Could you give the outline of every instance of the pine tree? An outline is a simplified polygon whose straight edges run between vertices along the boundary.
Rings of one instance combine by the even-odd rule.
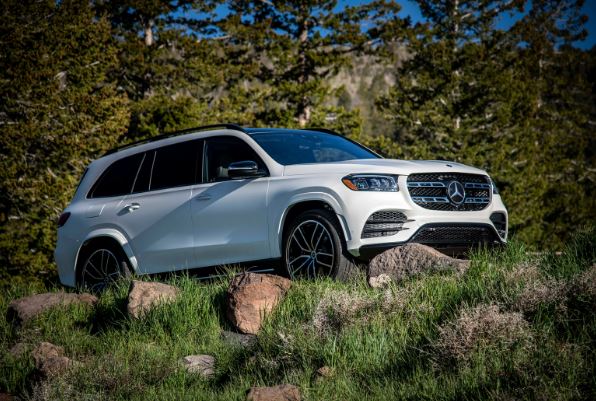
[[[580,54],[567,46],[583,36],[584,19],[579,12],[583,2],[577,1],[486,2],[452,0],[436,2],[420,0],[421,10],[430,22],[427,30],[411,48],[413,56],[399,72],[398,83],[389,95],[380,99],[379,106],[396,124],[397,138],[406,156],[457,160],[486,169],[495,179],[510,210],[510,227],[523,241],[540,246],[559,246],[580,222],[594,220],[593,173],[588,173],[594,161],[588,150],[590,146],[589,119],[593,112],[593,101],[582,107],[580,98],[593,98],[581,68]],[[531,7],[520,21],[507,31],[497,30],[495,23],[500,14],[522,6]]]
[[[0,249],[0,281],[7,280],[9,276],[51,277],[56,275],[51,263],[56,234],[55,220],[72,196],[77,181],[90,160],[114,145],[119,135],[123,132],[128,120],[128,104],[126,96],[117,92],[115,85],[107,79],[107,72],[117,64],[116,52],[108,21],[103,18],[97,19],[88,3],[74,0],[29,2],[6,0],[0,6],[4,18],[0,31],[2,51],[0,55],[0,136]]]
[[[418,26],[418,32],[409,49],[412,56],[397,73],[398,79],[396,85],[388,95],[379,99],[379,106],[389,118],[395,121],[398,132],[397,140],[410,145],[412,157],[428,157],[439,154],[443,157],[457,159],[464,149],[466,139],[472,136],[480,136],[479,129],[488,129],[502,112],[497,86],[501,83],[500,74],[506,73],[502,60],[508,50],[508,44],[500,31],[495,28],[499,17],[519,6],[519,2],[505,0],[501,1],[449,0],[437,1],[419,0],[418,4],[428,24]]]
[[[337,117],[358,118],[342,109],[323,110],[322,104],[331,93],[327,79],[349,64],[351,53],[373,49],[381,41],[401,36],[408,22],[396,16],[400,8],[395,2],[379,0],[365,5],[349,6],[339,10],[337,0],[277,1],[255,1],[230,1],[231,14],[221,25],[222,30],[229,36],[229,42],[244,46],[246,57],[258,58],[260,68],[255,77],[268,85],[261,93],[265,107],[258,118],[265,123],[302,127],[331,120],[340,125],[346,125],[337,121]]]
[[[119,68],[112,71],[112,75],[131,100],[131,120],[125,140],[144,138],[165,132],[204,124],[209,119],[206,115],[222,87],[226,85],[226,55],[219,42],[203,38],[214,30],[215,17],[213,11],[219,0],[203,1],[126,0],[126,1],[104,1],[98,9],[98,14],[105,13],[111,22],[114,36],[123,39],[118,42]]]

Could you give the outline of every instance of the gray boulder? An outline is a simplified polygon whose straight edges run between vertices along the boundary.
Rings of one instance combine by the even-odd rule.
[[[432,272],[450,270],[461,272],[465,270],[469,265],[469,261],[452,258],[428,246],[416,243],[412,243],[390,249],[374,257],[369,264],[368,271],[368,281],[370,286],[377,288],[387,286],[391,281],[398,282],[408,277],[414,276],[426,272]]]
[[[252,387],[247,396],[247,401],[300,401],[301,397],[299,388],[293,385],[285,384],[269,387]]]
[[[8,321],[12,321],[18,324],[23,323],[52,308],[59,306],[63,306],[78,303],[94,306],[99,299],[93,295],[85,293],[81,294],[59,292],[54,293],[49,293],[37,294],[18,299],[13,301],[9,304],[6,317]]]
[[[75,365],[74,361],[64,355],[64,348],[47,342],[42,342],[33,350],[31,354],[35,362],[35,366],[39,373],[46,378],[60,375],[70,368]]]
[[[197,374],[205,378],[211,378],[214,374],[215,362],[215,358],[210,355],[190,355],[182,358],[181,362],[184,367],[188,372],[192,373]]]

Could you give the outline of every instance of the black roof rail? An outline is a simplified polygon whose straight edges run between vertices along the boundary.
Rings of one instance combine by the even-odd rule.
[[[103,156],[109,155],[128,148],[143,144],[148,143],[154,142],[159,140],[173,137],[199,131],[203,131],[220,128],[223,128],[240,131],[246,133],[248,132],[244,128],[239,125],[235,124],[228,123],[226,124],[216,124],[203,126],[176,131],[159,135],[149,138],[137,141],[118,147],[108,150]]]
[[[343,134],[337,132],[330,129],[324,128],[318,128],[315,127],[311,128],[305,128],[301,130],[303,130],[316,131],[330,134],[344,136]]]

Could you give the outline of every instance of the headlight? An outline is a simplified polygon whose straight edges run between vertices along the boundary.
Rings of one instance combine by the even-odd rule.
[[[392,192],[397,192],[399,189],[397,183],[397,176],[391,175],[361,174],[345,176],[341,181],[350,189],[356,191],[369,191]]]
[[[499,192],[498,188],[495,183],[492,179],[491,177],[491,182],[492,190],[493,194],[499,194]]]

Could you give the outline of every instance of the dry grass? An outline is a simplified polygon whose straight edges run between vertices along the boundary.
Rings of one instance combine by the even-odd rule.
[[[501,311],[499,306],[482,304],[475,307],[462,309],[455,321],[446,323],[438,329],[440,334],[435,346],[439,356],[447,360],[466,361],[476,349],[495,349],[506,351],[516,345],[522,343],[529,346],[532,335],[529,323],[523,317],[522,313]]]
[[[323,334],[332,331],[339,331],[344,327],[368,319],[366,312],[373,311],[378,303],[378,300],[358,293],[346,291],[333,291],[326,294],[319,302],[314,311],[312,324],[314,328],[318,333]]]
[[[596,265],[592,265],[594,266],[578,275],[571,280],[558,279],[541,277],[536,267],[532,266],[528,268],[519,268],[513,271],[509,278],[516,277],[520,284],[524,286],[523,289],[512,304],[512,309],[528,315],[535,313],[543,306],[553,306],[556,312],[563,315],[567,312],[567,305],[570,301],[579,299],[585,302],[590,303],[596,307]]]

